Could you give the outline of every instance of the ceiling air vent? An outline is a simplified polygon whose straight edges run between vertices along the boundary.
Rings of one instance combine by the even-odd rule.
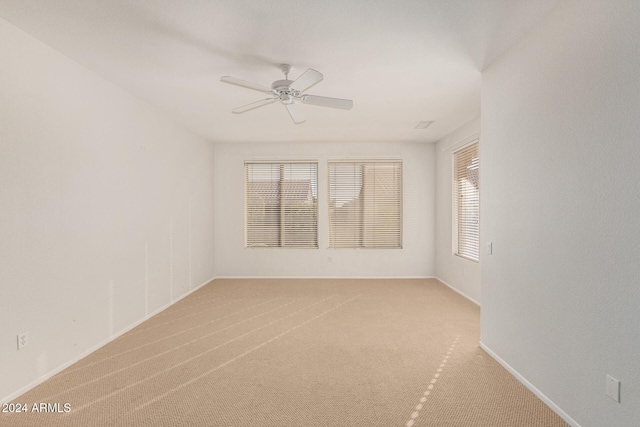
[[[415,127],[415,129],[425,129],[429,127],[433,122],[434,121],[420,121]]]

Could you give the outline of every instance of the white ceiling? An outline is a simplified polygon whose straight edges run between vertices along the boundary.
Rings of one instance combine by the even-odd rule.
[[[192,131],[216,142],[280,141],[436,141],[480,113],[480,71],[512,45],[559,1],[547,0],[231,0],[0,0],[1,17],[100,75],[164,111]],[[269,86],[272,81],[284,78],[277,65],[284,63],[293,64],[292,80],[309,67],[324,73],[324,81],[309,90],[309,94],[354,99],[354,108],[347,111],[302,104],[307,122],[294,126],[285,108],[278,103],[237,115],[230,109],[267,97],[262,93],[219,82],[221,76],[228,75]],[[435,120],[427,130],[413,129],[420,120]]]

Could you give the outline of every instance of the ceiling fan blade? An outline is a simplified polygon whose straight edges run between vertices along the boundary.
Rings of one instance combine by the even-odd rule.
[[[269,98],[255,102],[233,109],[232,111],[234,114],[238,114],[246,112],[266,105],[271,104],[278,100],[278,98]]]
[[[353,101],[348,99],[342,99],[311,95],[303,95],[301,99],[303,103],[326,107],[336,108],[341,109],[350,110],[353,106]]]
[[[295,103],[290,103],[292,104],[285,104],[286,107],[291,117],[295,124],[299,124],[305,122],[305,118],[303,113],[302,112],[299,107],[299,104]]]
[[[319,72],[315,70],[309,68],[292,83],[290,87],[300,92],[303,92],[318,83],[323,80],[323,75]]]
[[[231,84],[263,92],[268,93],[273,93],[271,88],[261,85],[255,83],[249,82],[243,80],[228,76],[222,76],[220,81]]]

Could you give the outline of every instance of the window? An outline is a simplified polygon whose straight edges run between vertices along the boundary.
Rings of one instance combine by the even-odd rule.
[[[246,247],[274,247],[317,248],[317,163],[294,162],[290,163],[255,163],[245,162]]]
[[[402,161],[377,161],[339,162],[328,162],[329,188],[329,248],[402,248]]]
[[[479,261],[479,169],[480,165],[478,141],[454,152],[454,159],[453,202],[454,206],[453,231],[453,245],[455,254],[474,261]]]

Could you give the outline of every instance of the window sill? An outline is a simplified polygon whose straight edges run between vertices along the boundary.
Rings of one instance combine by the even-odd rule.
[[[462,255],[455,253],[453,255],[465,260],[479,264],[479,259],[475,259]]]

